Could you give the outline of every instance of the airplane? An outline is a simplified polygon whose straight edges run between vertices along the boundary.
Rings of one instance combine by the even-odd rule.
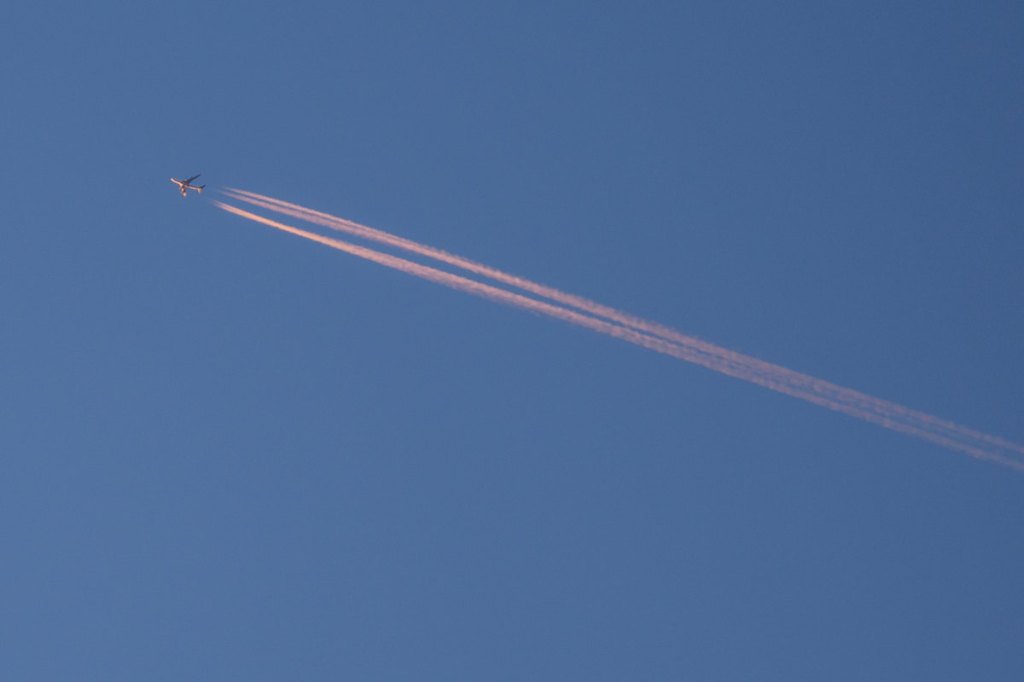
[[[187,190],[191,189],[201,193],[205,186],[206,185],[194,185],[190,183],[201,175],[197,174],[183,181],[171,178],[172,182],[178,185],[179,188],[183,197],[187,196]]]

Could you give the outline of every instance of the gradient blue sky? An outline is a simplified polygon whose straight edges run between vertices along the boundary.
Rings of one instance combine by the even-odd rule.
[[[1019,2],[819,3],[546,2],[102,3],[14,4],[0,26],[0,205],[4,206],[0,255],[0,678],[16,680],[539,680],[866,680],[1019,680],[1024,672],[1024,477],[599,335],[452,292],[216,211],[204,195],[183,201],[166,178],[201,172],[206,182],[260,191],[396,232],[639,314],[738,350],[1019,441],[1024,440],[1024,192],[1024,13]]]

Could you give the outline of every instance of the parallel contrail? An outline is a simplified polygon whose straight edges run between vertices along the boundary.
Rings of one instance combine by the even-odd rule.
[[[860,411],[872,413],[884,419],[897,418],[927,431],[941,433],[953,440],[969,441],[982,447],[1013,453],[1017,457],[1024,457],[1024,446],[953,422],[734,351],[683,333],[658,323],[652,322],[598,303],[417,242],[335,216],[281,200],[241,189],[227,188],[226,193],[238,200],[432,259],[522,290],[653,336],[659,337],[763,377],[774,384],[787,384],[802,392],[817,394],[832,402],[848,405]]]
[[[727,357],[682,344],[587,314],[525,296],[395,256],[302,230],[218,201],[213,201],[217,207],[239,216],[319,243],[403,272],[468,293],[558,319],[699,365],[821,406],[985,460],[1024,471],[1024,463],[995,447],[986,440],[967,438],[964,434],[932,429],[915,421],[905,419],[900,413],[882,413],[842,401],[761,372]]]

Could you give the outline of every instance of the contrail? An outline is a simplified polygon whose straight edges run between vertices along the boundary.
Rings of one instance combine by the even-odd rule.
[[[522,290],[653,336],[662,338],[765,377],[773,382],[790,384],[801,391],[821,395],[831,401],[849,405],[861,411],[873,413],[884,419],[897,418],[905,422],[913,423],[924,430],[941,433],[954,440],[965,440],[1024,457],[1024,446],[950,421],[734,351],[593,301],[500,270],[390,233],[292,203],[241,189],[227,188],[226,193],[238,200],[432,259]]]
[[[296,228],[218,201],[213,201],[217,207],[239,216],[313,241],[397,270],[477,296],[555,318],[741,379],[854,417],[964,453],[979,459],[991,461],[1018,470],[1024,470],[1024,463],[993,448],[951,434],[929,430],[916,423],[901,421],[898,415],[878,414],[856,405],[847,404],[759,373],[727,359],[711,354],[561,306],[545,302],[395,256]]]

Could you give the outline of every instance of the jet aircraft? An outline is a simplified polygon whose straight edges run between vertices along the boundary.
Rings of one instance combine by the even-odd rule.
[[[201,193],[205,186],[206,185],[194,185],[190,183],[201,175],[197,174],[183,181],[172,178],[170,179],[173,183],[177,184],[183,197],[187,196],[187,190],[191,189]]]

